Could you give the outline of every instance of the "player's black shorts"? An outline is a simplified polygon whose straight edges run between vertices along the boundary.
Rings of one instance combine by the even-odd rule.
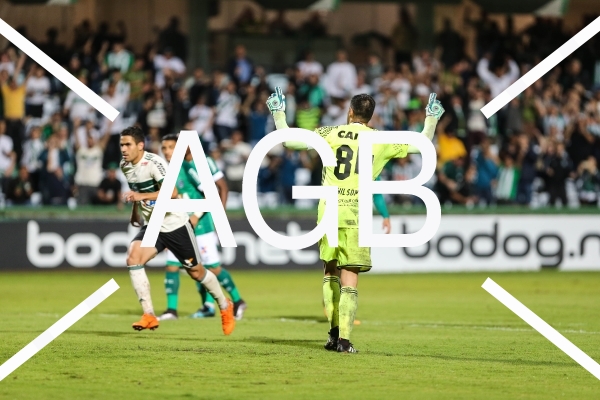
[[[185,268],[191,268],[199,264],[200,256],[199,250],[197,246],[196,238],[192,224],[188,221],[185,225],[170,232],[159,232],[155,247],[158,253],[168,248]],[[144,225],[132,241],[142,241],[146,231],[147,225]]]

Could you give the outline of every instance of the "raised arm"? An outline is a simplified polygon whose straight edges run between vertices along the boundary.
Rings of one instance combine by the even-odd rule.
[[[435,133],[436,127],[439,120],[445,111],[442,106],[440,102],[436,98],[436,93],[432,93],[429,98],[429,102],[426,108],[426,117],[423,130],[421,133],[426,136],[430,140],[432,140]],[[407,153],[410,154],[420,153],[420,150],[416,146],[410,145],[408,147]]]
[[[270,112],[272,113],[275,122],[276,130],[289,128],[286,121],[285,106],[285,98],[280,87],[276,87],[276,92],[269,97],[266,103]],[[311,148],[305,143],[298,141],[288,141],[283,143],[283,146],[289,149],[296,150],[307,150]]]

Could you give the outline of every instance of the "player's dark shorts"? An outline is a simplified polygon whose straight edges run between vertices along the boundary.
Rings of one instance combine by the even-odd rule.
[[[198,248],[194,231],[192,224],[188,221],[185,225],[170,232],[159,232],[155,247],[158,254],[168,248],[185,268],[191,268],[199,264],[200,257],[200,253]],[[144,225],[140,230],[132,241],[142,241],[148,225]]]

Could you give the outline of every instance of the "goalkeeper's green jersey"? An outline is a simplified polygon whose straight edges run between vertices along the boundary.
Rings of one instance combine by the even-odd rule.
[[[323,167],[322,186],[338,186],[338,228],[358,228],[358,194],[359,186],[358,153],[358,139],[360,134],[367,135],[375,130],[363,124],[354,123],[352,124],[319,128],[314,131],[325,139],[332,149],[337,161],[336,167]],[[377,178],[390,159],[407,157],[408,144],[374,144],[372,149],[373,159],[372,179]],[[325,209],[325,200],[321,199],[318,210],[318,223],[322,219]]]
[[[177,179],[176,187],[180,196],[187,199],[204,199],[205,197],[202,190],[202,186],[193,161],[186,161],[184,160]],[[195,229],[195,234],[200,235],[215,231],[213,220],[210,213],[204,213],[200,219]],[[218,168],[212,158],[207,157],[207,161],[214,181],[221,179],[224,175]]]

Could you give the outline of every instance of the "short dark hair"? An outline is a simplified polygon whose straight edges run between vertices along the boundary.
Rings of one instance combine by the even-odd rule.
[[[353,111],[355,117],[366,123],[370,121],[373,115],[375,107],[375,101],[371,95],[365,94],[361,94],[354,96],[351,100],[350,107]]]
[[[130,126],[122,131],[120,135],[122,137],[127,136],[131,136],[134,140],[136,144],[142,142],[144,142],[145,138],[145,136],[141,128],[137,126]]]
[[[168,134],[162,137],[161,141],[163,142],[166,141],[177,141],[178,139],[178,134],[172,133],[173,134]]]

